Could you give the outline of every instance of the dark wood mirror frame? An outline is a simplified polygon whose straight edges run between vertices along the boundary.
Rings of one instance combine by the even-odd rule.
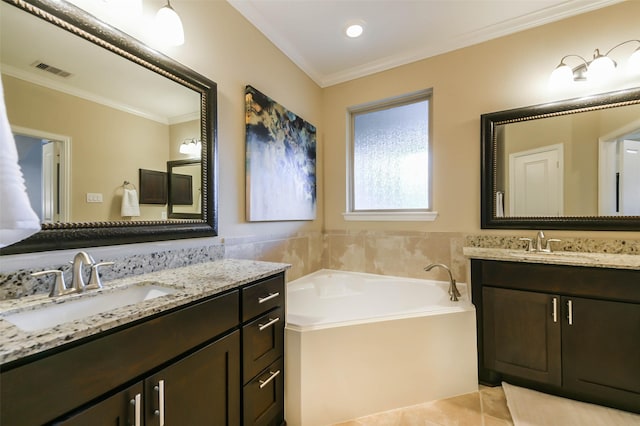
[[[640,104],[640,87],[585,97],[485,114],[481,115],[481,229],[529,229],[606,230],[635,231],[640,230],[640,216],[573,216],[551,217],[497,217],[495,212],[496,200],[497,135],[496,126],[509,123],[570,114],[595,110],[636,104]]]
[[[42,224],[42,230],[29,238],[0,250],[0,254],[14,254],[63,249],[199,237],[217,236],[217,188],[216,169],[217,147],[217,88],[216,83],[147,46],[139,41],[97,19],[92,15],[67,2],[51,0],[2,0],[127,59],[199,93],[201,98],[202,182],[202,215],[200,219],[188,219],[176,221],[163,221],[62,223]]]

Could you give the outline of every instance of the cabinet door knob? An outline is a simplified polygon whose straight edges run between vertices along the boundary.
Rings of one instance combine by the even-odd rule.
[[[262,331],[271,326],[275,324],[280,321],[280,318],[278,317],[274,319],[269,318],[269,322],[268,322],[265,324],[258,324],[259,330],[260,331]]]
[[[269,293],[269,295],[265,297],[259,297],[258,299],[258,303],[261,304],[265,302],[275,298],[279,296],[281,294],[278,292],[274,293]]]

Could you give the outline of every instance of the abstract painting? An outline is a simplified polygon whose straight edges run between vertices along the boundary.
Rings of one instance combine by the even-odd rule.
[[[316,216],[316,128],[284,107],[251,86],[246,86],[245,95],[246,119],[246,199],[247,221],[313,220]]]

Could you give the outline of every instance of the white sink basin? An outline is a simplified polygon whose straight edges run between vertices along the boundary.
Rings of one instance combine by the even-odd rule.
[[[2,315],[3,318],[25,331],[32,331],[54,327],[60,324],[80,319],[144,301],[174,293],[178,290],[152,284],[142,284],[96,294],[88,294],[84,296],[70,296],[58,298],[55,303],[51,303],[35,309],[19,311]]]
[[[594,255],[569,252],[552,252],[548,253],[544,252],[525,252],[519,251],[517,252],[510,252],[509,255],[513,257],[526,259],[537,260],[543,260],[568,261],[579,261],[594,260]]]

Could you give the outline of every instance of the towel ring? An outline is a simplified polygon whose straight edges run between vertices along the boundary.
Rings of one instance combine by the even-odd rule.
[[[123,184],[124,189],[125,187],[126,189],[127,185],[130,185],[134,188],[132,189],[137,189],[134,184],[126,180],[125,180]]]

